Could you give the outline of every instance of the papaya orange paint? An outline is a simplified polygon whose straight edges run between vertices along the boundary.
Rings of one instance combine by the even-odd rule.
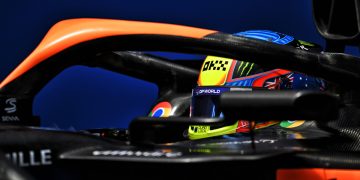
[[[61,21],[54,25],[34,51],[13,71],[1,82],[0,87],[1,88],[7,84],[20,76],[41,62],[65,49],[80,43],[99,38],[114,36],[144,34],[179,36],[199,39],[207,35],[217,32],[217,31],[210,30],[186,26],[170,24],[150,22],[131,21],[121,20],[104,19],[84,18],[74,19]]]

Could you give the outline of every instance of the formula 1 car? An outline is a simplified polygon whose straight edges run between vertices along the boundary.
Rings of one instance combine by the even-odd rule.
[[[340,52],[346,44],[359,44],[358,38],[359,30],[353,36],[352,31],[346,30],[346,37],[337,34],[325,33],[328,43],[326,50],[321,52],[304,50],[307,43],[302,43],[303,48],[282,45],[249,37],[229,34],[217,31],[179,25],[145,22],[103,19],[71,19],[60,22],[53,26],[38,47],[7,77],[0,83],[0,96],[1,136],[0,149],[2,155],[1,173],[4,179],[67,179],[130,178],[142,177],[153,178],[175,177],[182,178],[229,178],[234,177],[248,179],[354,179],[360,178],[359,133],[360,135],[358,97],[360,77],[360,58]],[[150,112],[150,117],[139,117],[134,119],[127,129],[93,129],[75,132],[39,127],[41,117],[33,115],[32,110],[33,99],[48,82],[63,70],[74,65],[82,65],[102,68],[138,78],[157,84],[159,88],[159,100]],[[220,70],[227,68],[225,61],[193,63],[174,62],[138,51],[169,51],[202,54],[231,59],[245,59],[269,69],[281,68],[321,78],[328,82],[330,88],[325,91],[311,89],[281,90],[270,90],[255,86],[244,86],[230,87],[217,83],[196,84],[204,69],[210,68]],[[200,90],[207,95],[217,94],[216,107],[221,110],[222,115],[215,116],[189,115],[194,96]],[[215,129],[235,124],[240,118],[248,123],[247,132],[231,134],[219,134],[202,138],[190,138],[189,130],[207,134],[207,127]],[[257,124],[275,120],[300,120],[311,122],[303,128],[282,128],[275,126],[259,129],[255,128]],[[320,11],[315,19],[324,22],[321,15],[327,13]],[[355,6],[355,11],[360,14],[359,7]]]

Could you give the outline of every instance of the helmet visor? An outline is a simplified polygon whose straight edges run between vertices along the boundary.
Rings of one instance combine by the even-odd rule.
[[[191,117],[220,117],[221,115],[221,111],[219,105],[220,97],[221,93],[230,91],[230,88],[226,87],[198,87],[194,88],[192,93],[191,110]]]
[[[205,117],[210,118],[217,117],[221,117],[223,116],[221,111],[220,104],[220,95],[225,92],[236,91],[251,91],[252,89],[253,88],[239,87],[227,87],[221,86],[223,87],[215,86],[199,86],[195,88],[194,88],[192,92],[192,98],[190,112],[190,116],[193,117]]]

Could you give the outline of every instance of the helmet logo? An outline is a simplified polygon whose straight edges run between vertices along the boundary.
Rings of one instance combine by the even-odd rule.
[[[161,102],[157,104],[152,110],[149,115],[149,116],[154,117],[167,117],[171,115],[172,106],[171,105],[169,102]]]
[[[221,60],[211,60],[213,61],[209,61],[205,62],[203,67],[202,71],[212,70],[216,70],[220,71],[218,70],[226,71],[226,69],[225,64],[226,66],[229,62],[228,61],[224,61],[224,62]]]
[[[205,60],[201,69],[201,70],[198,81],[198,85],[201,86],[220,86],[225,84],[227,76],[231,66],[231,64],[233,60],[228,58],[219,57],[213,56],[208,56]]]

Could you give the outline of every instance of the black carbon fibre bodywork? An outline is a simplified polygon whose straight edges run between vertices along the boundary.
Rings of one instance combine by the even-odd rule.
[[[164,144],[145,145],[131,144],[126,140],[120,141],[78,132],[53,131],[44,129],[35,129],[24,127],[18,127],[2,126],[0,137],[8,139],[0,144],[2,150],[9,159],[38,179],[64,179],[86,179],[109,178],[114,176],[114,172],[121,173],[121,177],[154,177],[159,178],[169,175],[186,178],[191,174],[195,177],[215,177],[219,178],[232,176],[231,172],[241,173],[243,178],[264,179],[275,179],[276,169],[285,168],[321,168],[356,169],[360,168],[358,150],[347,150],[346,146],[351,145],[352,140],[345,137],[335,136],[330,133],[314,128],[286,129],[275,127],[262,130],[257,132],[253,141],[248,133],[193,141],[182,141]],[[41,164],[41,153],[47,149],[47,164]],[[262,171],[264,174],[251,174],[255,171]],[[18,156],[14,160],[14,154]]]

